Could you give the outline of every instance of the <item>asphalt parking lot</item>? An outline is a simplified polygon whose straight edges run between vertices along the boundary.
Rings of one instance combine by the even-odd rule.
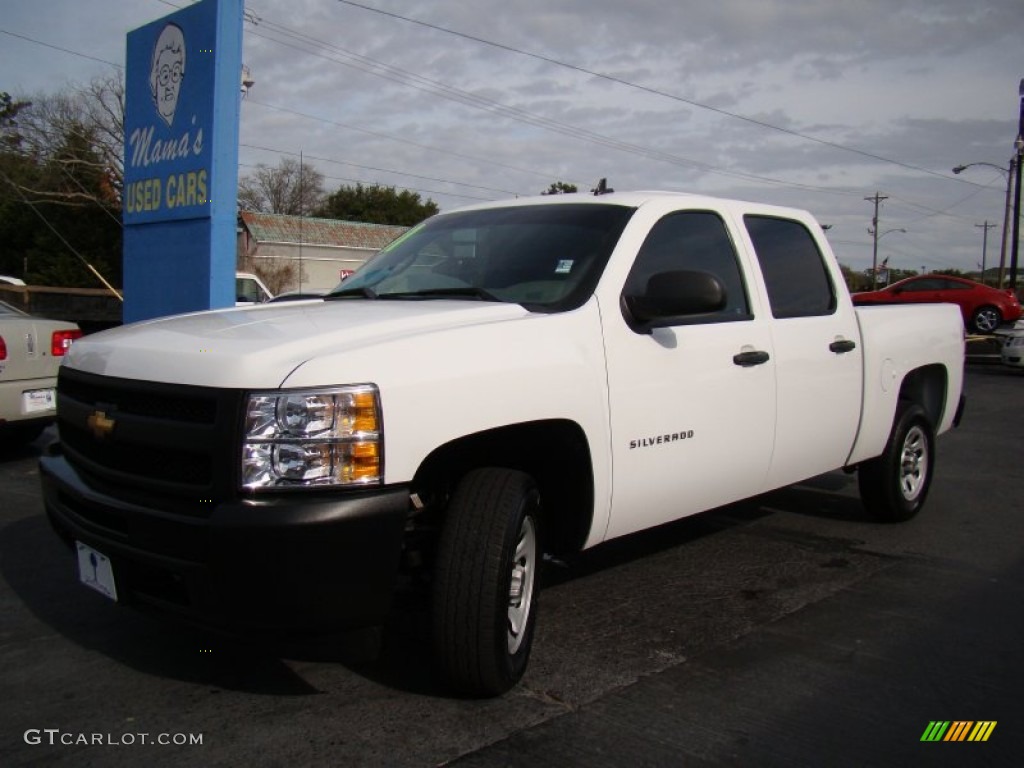
[[[968,408],[962,428],[939,440],[938,470],[926,511],[911,523],[887,527],[868,521],[857,500],[855,478],[837,473],[602,547],[567,564],[548,564],[541,600],[541,621],[529,672],[522,684],[500,700],[478,701],[450,697],[431,674],[417,610],[398,611],[389,628],[285,645],[213,636],[118,607],[77,584],[73,558],[47,527],[39,496],[35,446],[0,457],[0,695],[0,765],[147,765],[542,766],[794,766],[1021,765],[1024,749],[1024,483],[1020,463],[1024,417],[1024,372],[972,363],[967,378]],[[922,742],[922,736],[933,722],[995,722],[986,742]]]

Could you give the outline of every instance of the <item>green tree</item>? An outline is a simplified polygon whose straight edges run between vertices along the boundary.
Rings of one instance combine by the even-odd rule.
[[[0,90],[0,141],[4,150],[13,150],[19,148],[21,141],[21,137],[18,131],[17,122],[18,113],[31,106],[31,102],[19,101],[14,101],[9,93]]]
[[[553,182],[546,191],[541,192],[542,195],[548,195],[572,193],[578,193],[578,187],[573,184],[564,182],[559,180],[560,181]]]
[[[122,230],[120,212],[121,168],[120,161],[123,121],[118,124],[116,115],[123,115],[123,87],[118,91],[119,76],[106,81],[97,81],[83,89],[69,89],[53,95],[15,102],[8,94],[0,98],[0,273],[20,275],[29,283],[69,286],[99,287],[99,282],[82,261],[89,262],[116,286],[121,282]],[[100,95],[109,100],[100,104]]]
[[[343,220],[382,224],[412,226],[439,212],[439,206],[431,200],[422,201],[419,194],[406,190],[399,192],[394,188],[379,185],[365,186],[358,184],[354,186],[343,185],[327,197],[323,205],[315,211],[314,216]]]
[[[851,293],[862,291],[871,290],[871,275],[856,271],[844,264],[840,263],[840,269],[848,289]]]

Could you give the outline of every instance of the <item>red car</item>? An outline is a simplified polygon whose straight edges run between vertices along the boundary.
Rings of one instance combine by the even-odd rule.
[[[979,333],[991,333],[1002,324],[1016,321],[1022,314],[1021,305],[1013,291],[996,289],[967,279],[943,275],[922,275],[904,279],[881,290],[852,294],[854,305],[869,305],[903,303],[953,303],[959,305],[966,328]]]

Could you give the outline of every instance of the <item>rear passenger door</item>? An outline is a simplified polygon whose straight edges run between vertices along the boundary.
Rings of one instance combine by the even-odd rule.
[[[777,392],[777,416],[773,455],[765,489],[783,486],[843,466],[849,454],[859,425],[862,396],[862,358],[859,329],[853,308],[846,296],[839,272],[824,257],[817,238],[809,227],[818,225],[771,215],[747,215],[743,222],[761,271],[772,317],[771,322]]]

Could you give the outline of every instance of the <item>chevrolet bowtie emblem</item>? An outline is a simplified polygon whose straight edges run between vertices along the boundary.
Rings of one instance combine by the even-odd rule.
[[[97,410],[87,417],[87,425],[97,439],[101,440],[113,433],[116,424],[116,420],[107,418],[104,411]]]

